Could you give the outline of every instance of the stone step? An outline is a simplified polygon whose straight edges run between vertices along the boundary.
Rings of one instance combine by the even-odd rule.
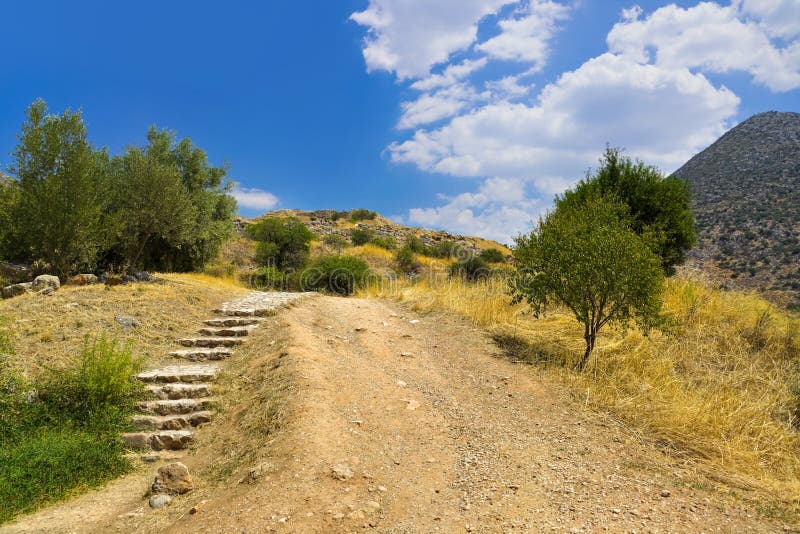
[[[200,364],[198,365],[174,365],[148,371],[138,374],[137,377],[140,381],[151,383],[172,383],[176,382],[193,383],[212,381],[217,375],[220,369],[216,365],[206,364]]]
[[[277,309],[271,308],[219,308],[212,311],[216,314],[235,317],[261,317],[274,315],[277,313]]]
[[[169,354],[174,357],[194,361],[214,361],[226,359],[232,355],[230,350],[223,348],[194,348],[196,349],[179,350],[170,352]]]
[[[193,442],[193,432],[186,430],[175,430],[173,431],[166,431],[131,433],[126,433],[121,436],[125,446],[134,449],[150,449],[158,451],[163,450],[179,450],[186,449]]]
[[[223,317],[219,318],[214,318],[203,321],[207,326],[216,327],[225,327],[242,326],[257,325],[262,322],[262,319],[255,317]]]
[[[170,400],[207,397],[211,395],[211,388],[209,384],[201,383],[192,384],[180,383],[168,383],[157,385],[150,385],[146,387],[146,391],[151,398],[161,400]]]
[[[137,415],[132,418],[132,422],[135,427],[140,430],[182,430],[191,427],[196,427],[204,423],[210,422],[214,416],[214,412],[210,411],[199,411],[186,414],[181,414],[161,416],[153,415]]]
[[[179,342],[182,346],[189,347],[218,347],[222,346],[226,347],[230,347],[241,344],[244,340],[234,337],[204,337],[202,338],[190,338],[180,339]]]
[[[206,327],[199,330],[199,333],[203,335],[215,337],[241,337],[248,336],[255,327],[253,326],[234,326],[230,327]]]
[[[206,410],[213,406],[215,399],[210,397],[195,399],[189,398],[169,400],[160,400],[148,401],[137,403],[137,409],[144,414],[153,415],[169,415],[188,414],[193,412]]]

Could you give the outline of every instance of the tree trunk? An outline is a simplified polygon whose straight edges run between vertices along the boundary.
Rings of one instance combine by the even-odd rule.
[[[579,371],[583,371],[590,357],[594,347],[595,343],[596,335],[596,331],[587,325],[585,332],[586,350],[582,358],[579,363]]]

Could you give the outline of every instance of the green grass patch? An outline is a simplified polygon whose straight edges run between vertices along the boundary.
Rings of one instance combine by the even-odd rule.
[[[143,389],[134,376],[140,366],[127,346],[120,346],[114,341],[101,338],[93,341],[86,340],[79,358],[68,368],[50,371],[33,383],[29,383],[0,369],[0,524],[87,488],[99,485],[128,471],[131,467],[125,456],[120,433],[126,430],[135,403]]]

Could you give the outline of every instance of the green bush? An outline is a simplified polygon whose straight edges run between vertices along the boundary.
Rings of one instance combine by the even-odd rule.
[[[395,250],[397,246],[396,240],[392,237],[376,237],[370,242],[379,247],[383,248],[387,250]]]
[[[506,259],[504,254],[498,249],[490,248],[492,249],[486,249],[481,251],[479,257],[485,261],[491,263],[505,263]]]
[[[454,241],[445,240],[437,243],[430,248],[427,255],[436,258],[440,258],[444,259],[449,258],[464,258],[470,255],[461,245]]]
[[[349,245],[347,239],[340,235],[336,234],[327,234],[323,239],[323,244],[332,248],[338,251],[340,251]]]
[[[270,289],[273,290],[286,290],[288,285],[288,275],[273,266],[267,266],[262,268],[251,277],[250,284],[253,288],[260,290]]]
[[[303,289],[321,290],[345,296],[351,295],[357,289],[367,284],[370,273],[369,267],[366,262],[356,257],[343,255],[330,255],[317,258],[303,273],[301,284]]]
[[[130,467],[119,434],[127,428],[134,404],[141,394],[141,386],[134,376],[140,367],[128,347],[120,347],[113,341],[101,338],[94,341],[86,340],[80,357],[74,366],[58,372],[53,371],[35,384],[29,384],[15,376],[0,371],[0,524],[21,513],[28,512],[64,497],[76,489],[99,485],[128,471]]]
[[[397,251],[395,255],[395,263],[396,261],[398,271],[405,274],[411,273],[417,271],[421,266],[420,262],[416,259],[415,254],[412,248],[407,245]]]
[[[350,221],[355,222],[366,220],[374,220],[378,214],[374,211],[371,211],[366,209],[353,209],[350,214]]]
[[[351,237],[351,241],[353,245],[358,246],[364,245],[372,241],[374,237],[374,233],[370,229],[364,228],[355,228],[350,231]]]
[[[267,217],[252,225],[247,230],[249,235],[255,240],[259,242],[256,248],[256,262],[263,266],[274,266],[281,270],[294,269],[300,269],[308,262],[310,245],[313,235],[306,226],[296,219],[292,218]]]
[[[468,259],[454,263],[449,268],[449,275],[462,277],[471,281],[476,281],[490,277],[490,268],[487,262],[479,256],[470,256]]]
[[[407,248],[416,254],[429,255],[429,250],[421,239],[415,236],[408,236],[405,243],[404,248]]]

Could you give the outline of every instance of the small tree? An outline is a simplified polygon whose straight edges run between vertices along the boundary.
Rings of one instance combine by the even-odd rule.
[[[249,235],[258,242],[255,261],[263,266],[272,265],[282,270],[302,268],[309,260],[310,246],[313,235],[303,223],[293,218],[283,219],[276,217],[268,217],[252,225],[248,230]]]
[[[10,178],[0,173],[0,260],[9,259],[20,251],[15,245],[17,239],[16,234],[18,229],[14,223],[14,213],[19,200],[19,190],[18,183]]]
[[[627,323],[632,321],[646,329],[654,324],[659,315],[663,285],[663,274],[658,257],[631,228],[626,208],[621,204],[602,198],[593,198],[583,203],[559,207],[542,220],[531,234],[517,238],[514,253],[517,263],[517,270],[512,280],[511,291],[515,302],[526,300],[531,306],[536,317],[543,313],[549,303],[555,301],[567,307],[584,327],[585,352],[577,368],[583,370],[595,346],[597,333],[609,322]]]
[[[351,230],[351,241],[354,246],[359,246],[364,245],[370,242],[374,237],[374,233],[370,229],[366,228],[355,228]]]
[[[691,196],[688,184],[676,176],[665,177],[656,167],[646,165],[640,161],[635,162],[621,153],[620,149],[608,147],[600,161],[601,166],[593,175],[589,175],[574,188],[555,200],[558,207],[585,203],[589,198],[603,196],[612,198],[628,206],[631,217],[631,227],[638,235],[643,236],[661,259],[662,266],[667,274],[674,274],[674,266],[684,263],[686,252],[694,246],[696,241],[695,219],[691,207]]]

